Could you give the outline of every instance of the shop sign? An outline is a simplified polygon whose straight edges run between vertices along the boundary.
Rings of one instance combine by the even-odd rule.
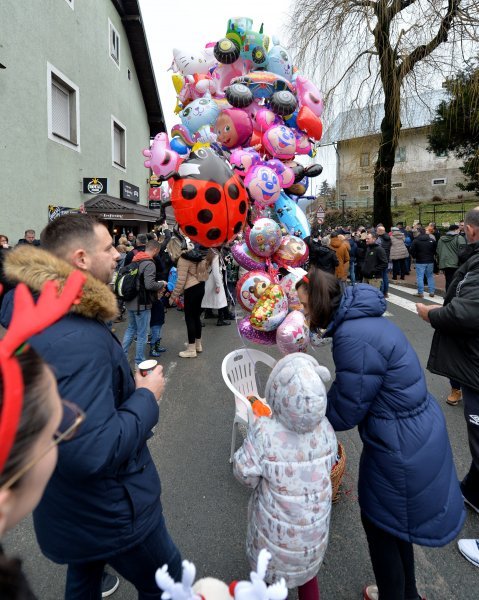
[[[120,198],[130,201],[138,203],[140,198],[140,192],[139,187],[132,184],[124,180],[120,180]]]
[[[149,208],[152,209],[161,209],[163,204],[164,203],[160,200],[150,200],[149,203]]]
[[[62,206],[48,205],[48,221],[52,221],[62,215],[73,213],[80,213],[82,210],[69,207]]]
[[[105,219],[109,219],[116,220],[125,218],[123,214],[117,213],[112,214],[110,213],[103,213],[99,215],[99,217]]]
[[[83,178],[83,193],[88,194],[94,194],[107,193],[108,183],[108,178],[102,178],[92,177],[90,178]]]
[[[162,183],[162,182],[157,175],[151,175],[148,182],[151,187],[160,187]]]
[[[162,198],[162,191],[160,187],[154,187],[149,189],[149,200],[161,200]]]

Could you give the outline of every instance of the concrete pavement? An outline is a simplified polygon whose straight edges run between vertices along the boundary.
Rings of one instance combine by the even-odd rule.
[[[248,577],[249,567],[244,553],[247,504],[250,492],[234,480],[228,460],[234,409],[232,396],[222,381],[220,370],[222,358],[229,352],[244,345],[233,323],[230,327],[215,327],[215,320],[207,320],[203,335],[205,352],[196,359],[180,359],[177,352],[183,349],[186,333],[182,313],[170,309],[162,340],[169,350],[161,358],[168,381],[165,395],[161,403],[160,422],[149,445],[161,475],[163,490],[162,500],[169,528],[184,557],[196,563],[198,577],[209,575],[228,581]],[[357,430],[338,434],[346,449],[348,460],[340,501],[333,507],[329,547],[319,577],[322,600],[360,600],[362,586],[374,580],[368,554],[367,545],[360,521],[356,490],[359,458],[362,448]],[[454,542],[441,549],[416,548],[417,577],[421,593],[431,600],[477,600],[479,570],[461,557]],[[27,520],[7,536],[4,545],[8,553],[18,552],[24,559],[27,572],[39,600],[62,600],[65,568],[53,564],[41,556],[35,541],[31,521]],[[394,299],[414,304],[415,300],[406,290],[391,288],[387,316],[405,332],[419,355],[422,366],[426,364],[432,333],[430,326],[419,319],[410,306]],[[470,459],[462,407],[448,407],[444,401],[448,391],[448,381],[427,372],[428,386],[441,405],[445,414],[459,477],[467,471]],[[469,512],[461,537],[479,536],[479,516]],[[315,357],[333,371],[330,346],[311,351]],[[137,597],[130,585],[123,581],[112,599],[125,600]],[[259,376],[260,387],[266,383],[267,371],[260,371]],[[265,348],[272,356],[279,357],[276,348]],[[117,332],[121,334],[125,324],[116,324]]]

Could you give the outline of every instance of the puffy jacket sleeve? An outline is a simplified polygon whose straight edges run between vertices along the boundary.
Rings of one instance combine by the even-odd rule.
[[[448,304],[440,308],[429,311],[428,315],[431,324],[433,328],[446,333],[457,334],[462,334],[470,336],[479,334],[479,320],[476,315],[479,315],[479,270],[474,270],[467,273],[462,282],[458,285],[459,293]]]
[[[128,464],[134,463],[138,460],[152,429],[158,422],[159,408],[154,396],[148,389],[134,389],[133,381],[119,382],[114,376],[115,365],[104,357],[112,356],[110,343],[119,343],[105,336],[93,338],[79,329],[67,335],[45,338],[45,334],[32,339],[32,345],[47,362],[55,365],[55,372],[61,396],[78,404],[86,414],[86,419],[73,439],[62,444],[58,469],[65,471],[70,477],[73,464],[75,477],[81,479],[102,475],[115,477]],[[118,406],[115,399],[114,382],[130,392],[125,401]],[[57,356],[64,356],[60,362]],[[136,468],[141,469],[143,465],[139,464]]]
[[[382,273],[388,266],[388,261],[386,252],[384,248],[379,245],[376,252],[377,264],[375,271],[376,277],[380,277]]]
[[[249,427],[247,436],[243,444],[234,455],[233,471],[237,480],[248,487],[255,488],[259,484],[262,474],[262,464],[263,448],[261,431],[258,421],[251,427]]]
[[[185,288],[188,273],[189,265],[189,261],[181,257],[180,257],[178,261],[177,268],[177,278],[175,286],[171,295],[171,299],[174,300],[180,296],[183,292]]]
[[[333,357],[336,369],[336,377],[328,393],[328,403],[326,415],[331,424],[336,431],[340,431],[352,429],[362,421],[369,410],[371,404],[375,399],[381,387],[387,368],[386,360],[376,349],[359,339],[341,335],[338,339],[334,339],[333,352]]]

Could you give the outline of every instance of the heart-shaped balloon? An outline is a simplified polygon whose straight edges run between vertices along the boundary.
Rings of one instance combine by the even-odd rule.
[[[276,331],[267,332],[258,330],[253,328],[252,324],[250,323],[249,316],[248,316],[239,321],[238,326],[238,330],[241,336],[251,342],[262,345],[274,345],[276,341]]]
[[[303,313],[296,310],[287,315],[276,331],[276,343],[281,353],[286,355],[295,352],[300,352],[305,351],[309,343],[309,329]]]
[[[231,251],[234,258],[239,265],[249,271],[256,270],[265,270],[266,266],[265,262],[263,258],[256,255],[251,251],[245,243],[238,243],[231,246]]]
[[[255,305],[250,316],[250,322],[254,328],[263,331],[274,331],[284,319],[288,312],[288,303],[287,298],[283,290],[279,284],[271,284],[264,292]]]
[[[249,312],[252,311],[256,303],[260,298],[268,286],[272,284],[273,280],[271,276],[265,272],[256,270],[247,273],[241,277],[237,283],[236,290],[237,299],[243,308]]]

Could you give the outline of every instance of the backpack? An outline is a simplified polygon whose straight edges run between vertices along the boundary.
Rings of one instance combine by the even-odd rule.
[[[137,261],[120,268],[114,284],[114,290],[116,295],[123,300],[128,302],[134,299],[138,296],[140,288],[140,264],[144,261]]]
[[[199,282],[205,282],[209,279],[210,269],[208,263],[206,259],[202,259],[198,264],[197,267],[197,271],[196,278],[197,278]]]

